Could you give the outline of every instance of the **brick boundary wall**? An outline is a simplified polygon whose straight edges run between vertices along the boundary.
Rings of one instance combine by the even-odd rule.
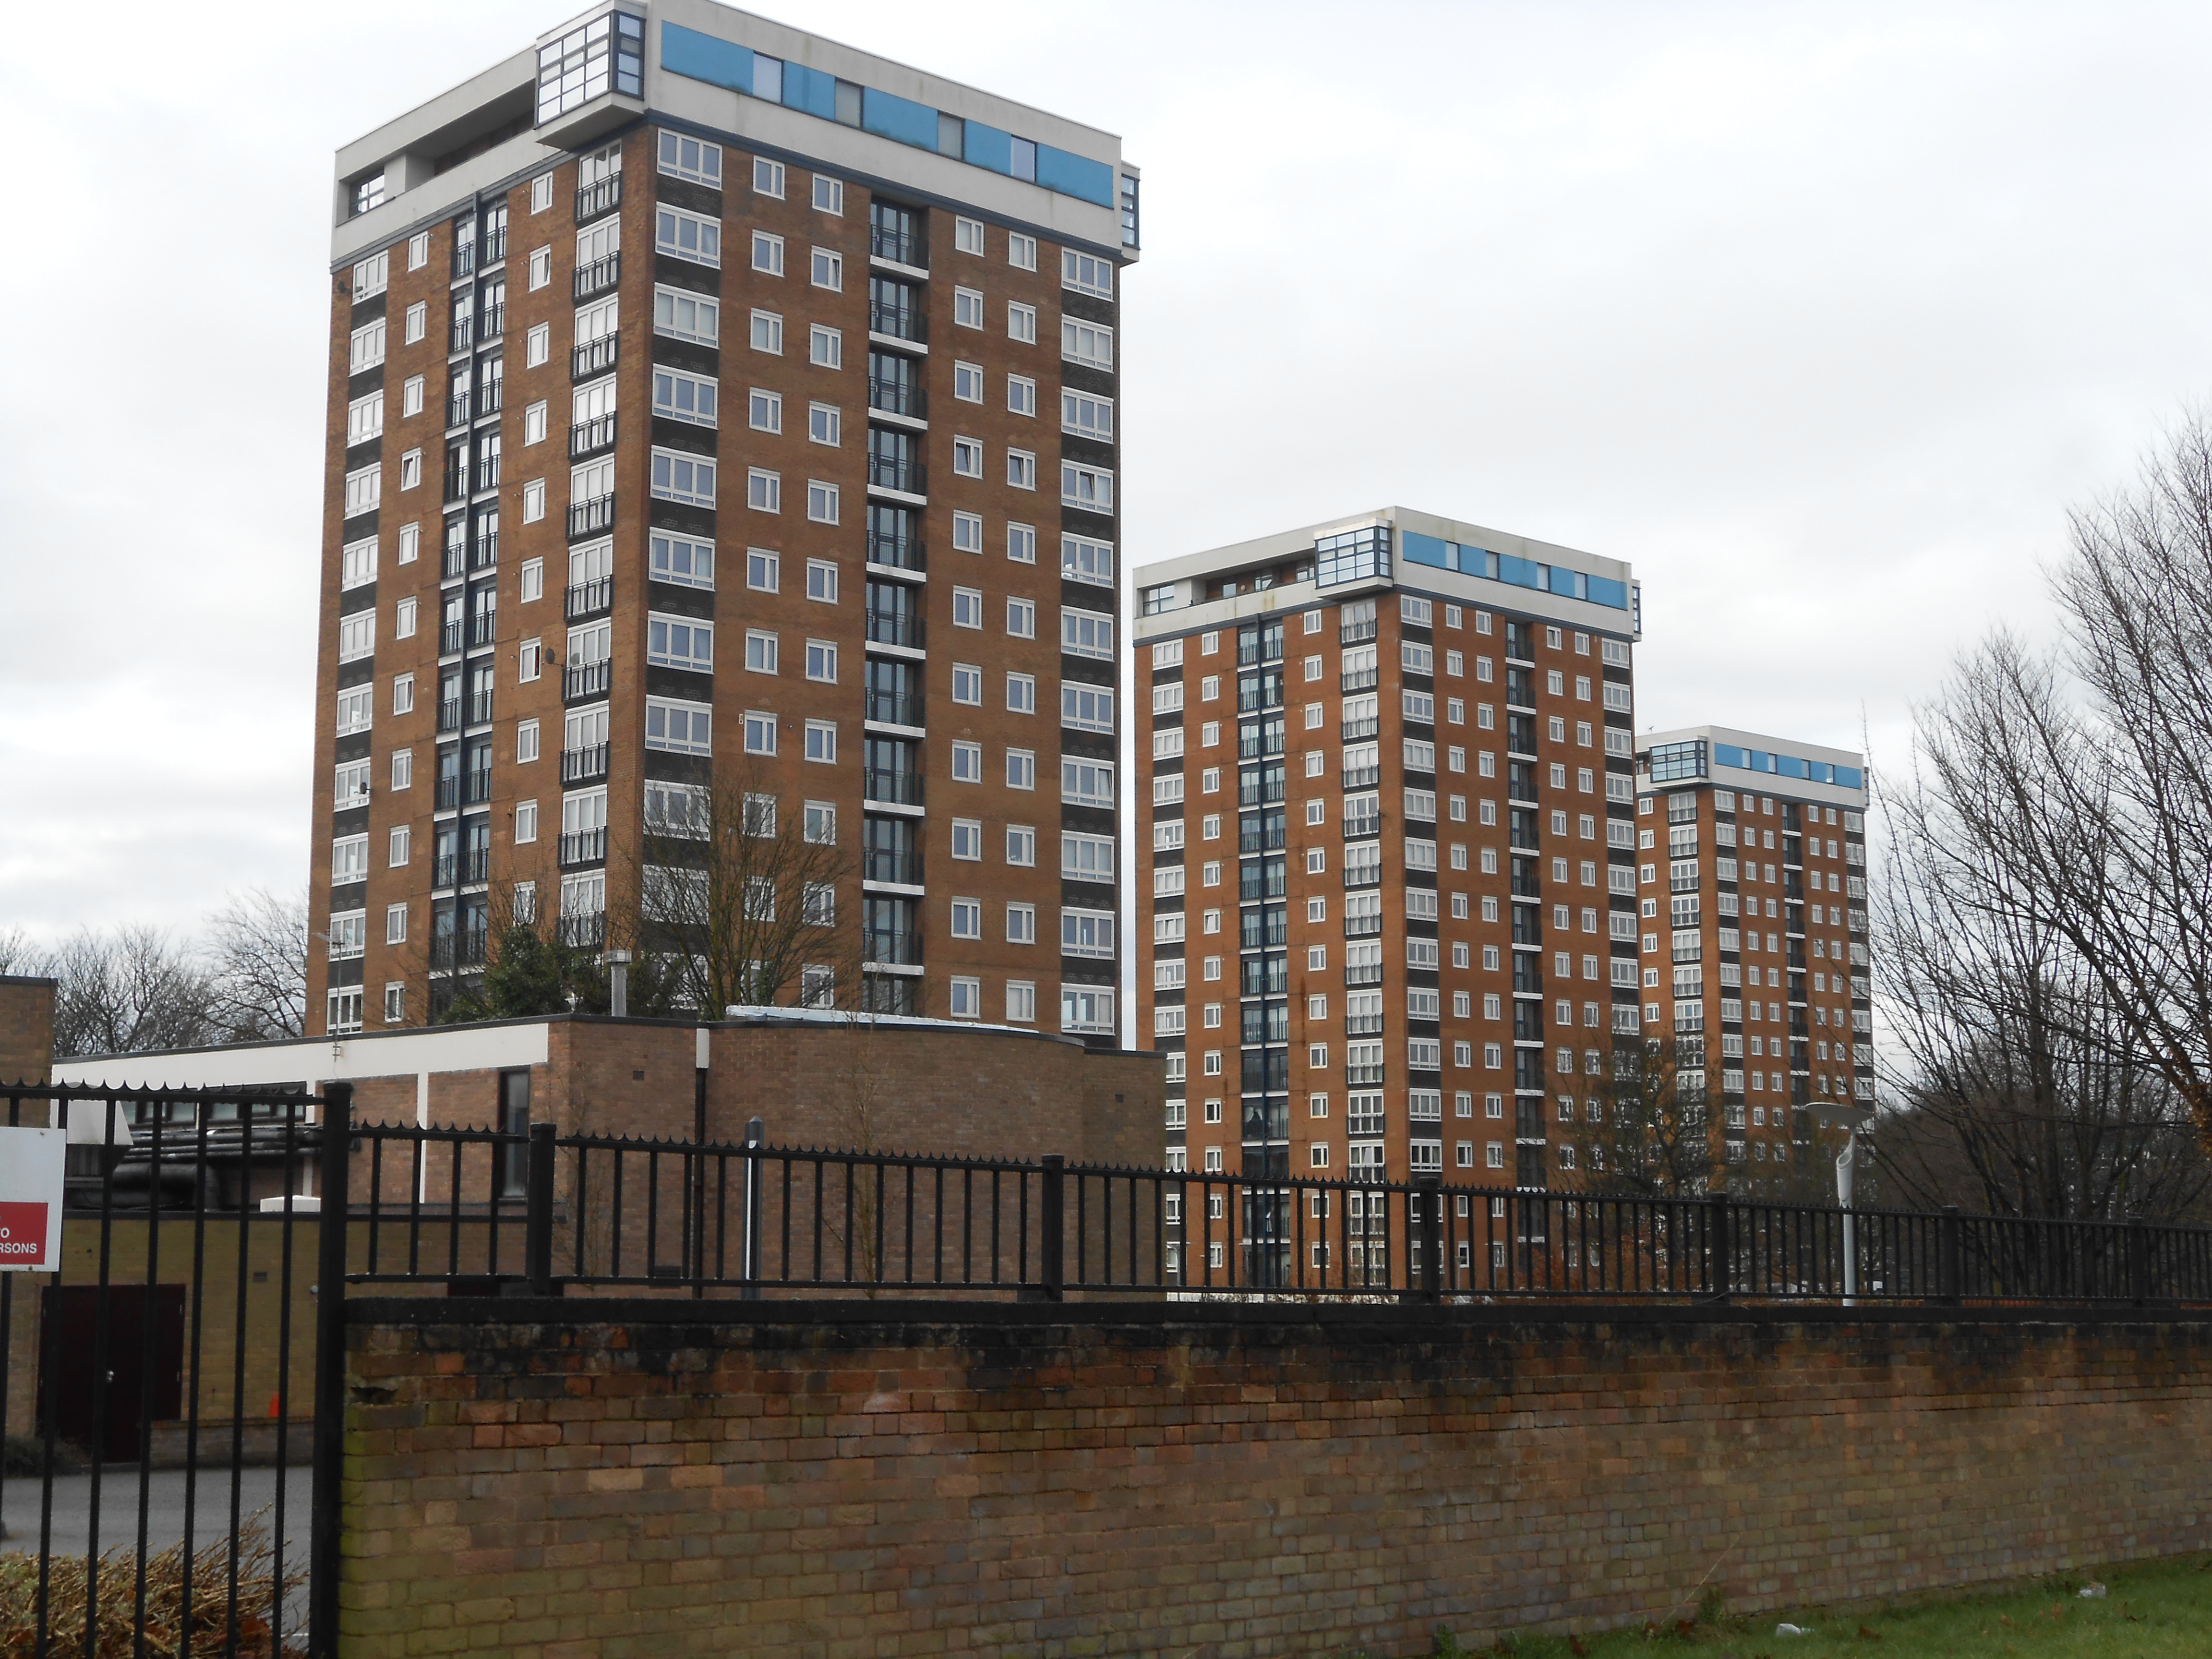
[[[350,1304],[343,1601],[346,1658],[467,1651],[593,1659],[653,1652],[1022,1656],[1425,1654],[1439,1625],[1473,1646],[1506,1629],[1595,1630],[1689,1612],[1705,1574],[1746,1612],[1921,1591],[2212,1546],[2205,1447],[2212,1439],[2212,1320],[1850,1310],[1581,1310],[1546,1319],[1509,1310],[1094,1306],[374,1301]]]

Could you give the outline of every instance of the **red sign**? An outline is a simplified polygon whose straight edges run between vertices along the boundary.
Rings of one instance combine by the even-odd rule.
[[[43,1265],[46,1255],[49,1211],[46,1204],[35,1202],[0,1202],[0,1264]]]

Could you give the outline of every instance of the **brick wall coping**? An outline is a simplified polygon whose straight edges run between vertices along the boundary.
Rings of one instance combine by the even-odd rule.
[[[1646,1327],[1973,1326],[2188,1329],[2212,1340],[2212,1309],[2186,1309],[1789,1305],[1785,1306],[1607,1304],[1451,1307],[1224,1304],[964,1302],[915,1299],[887,1305],[850,1299],[675,1301],[658,1298],[426,1297],[352,1297],[344,1303],[348,1325],[403,1327],[578,1327],[599,1325],[848,1328],[903,1334],[917,1328],[981,1327],[1036,1330],[1081,1326],[1153,1333],[1192,1327],[1283,1332],[1316,1328],[1369,1334],[1379,1339],[1418,1340],[1440,1334],[1535,1328],[1553,1333],[1592,1327]]]

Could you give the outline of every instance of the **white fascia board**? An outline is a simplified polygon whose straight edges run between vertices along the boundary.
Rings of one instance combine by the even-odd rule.
[[[327,1082],[527,1066],[546,1064],[550,1050],[549,1024],[537,1021],[349,1036],[56,1062],[52,1073],[54,1082],[118,1088],[256,1088],[304,1084],[313,1088]]]

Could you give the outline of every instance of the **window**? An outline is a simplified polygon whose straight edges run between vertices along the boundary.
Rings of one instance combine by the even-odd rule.
[[[1115,952],[1115,916],[1111,912],[1063,908],[1061,914],[1061,943],[1063,954],[1094,957],[1110,957]]]
[[[1007,614],[1006,629],[1010,637],[1032,639],[1036,638],[1036,603],[1030,600],[1010,599],[1007,602]]]
[[[834,525],[840,521],[841,490],[837,484],[817,480],[810,480],[807,488],[807,518],[813,522]]]
[[[984,297],[979,291],[956,287],[954,293],[954,319],[957,325],[980,330],[984,326]]]
[[[332,843],[331,878],[334,884],[344,884],[364,880],[368,873],[368,837],[365,833],[335,838]]]
[[[1113,295],[1114,265],[1109,259],[1064,248],[1062,257],[1062,279],[1064,287],[1081,292],[1110,299]]]
[[[349,370],[356,374],[380,366],[386,358],[386,323],[380,318],[352,331],[349,338]]]
[[[713,668],[713,625],[711,622],[648,612],[647,629],[648,660],[652,665],[708,672]]]
[[[1110,615],[1079,610],[1064,606],[1061,611],[1061,647],[1064,653],[1110,661],[1114,659],[1114,617]]]
[[[952,670],[952,701],[957,704],[981,707],[982,701],[982,672],[980,667],[969,665],[955,664]]]
[[[411,788],[412,754],[410,750],[402,749],[393,751],[391,757],[390,777],[390,787],[396,792]]]
[[[1036,830],[1030,826],[1009,824],[1006,830],[1006,859],[1009,866],[1032,867],[1036,865]]]
[[[1007,453],[1007,483],[1009,486],[1027,490],[1033,490],[1036,488],[1037,462],[1036,455],[1030,452],[1010,448]]]
[[[837,252],[815,246],[811,253],[811,277],[812,286],[828,290],[842,292],[843,257]]]
[[[831,641],[809,639],[805,647],[805,678],[811,681],[834,684],[837,681],[837,645]]]
[[[981,744],[967,742],[955,742],[951,746],[951,775],[954,781],[977,783],[982,782],[982,750]]]
[[[374,510],[380,504],[381,466],[373,465],[346,474],[343,483],[343,514],[349,518]]]
[[[649,539],[649,574],[653,579],[670,584],[711,590],[714,586],[714,544],[671,532],[655,530]]]
[[[1113,441],[1113,400],[1066,388],[1062,393],[1062,424],[1063,431],[1107,443]]]
[[[756,229],[751,236],[751,267],[754,271],[781,277],[784,273],[784,239],[780,235]]]
[[[955,222],[955,250],[960,253],[980,256],[985,253],[985,229],[981,222],[960,216]]]
[[[953,471],[956,476],[981,478],[983,475],[983,447],[979,441],[964,437],[956,437],[953,445]]]
[[[772,756],[777,752],[777,723],[774,714],[758,711],[748,711],[744,718],[744,742],[746,753]]]
[[[1010,412],[1032,418],[1036,416],[1037,405],[1036,384],[1033,378],[1010,374],[1007,378],[1007,406]]]
[[[748,629],[746,634],[745,665],[750,672],[772,675],[778,672],[779,635],[772,630]]]
[[[1037,313],[1035,306],[1024,303],[1010,301],[1007,306],[1007,335],[1010,339],[1018,343],[1036,343],[1037,339]]]
[[[807,596],[811,600],[835,604],[838,597],[838,568],[834,562],[810,558],[807,567]]]
[[[1009,748],[1006,756],[1006,781],[1008,787],[1024,790],[1033,790],[1035,787],[1036,763],[1034,750]]]
[[[780,393],[756,387],[750,392],[748,398],[748,423],[754,429],[771,433],[780,433],[782,429],[782,400]]]
[[[1010,522],[1007,526],[1007,556],[1010,562],[1035,565],[1036,562],[1036,532],[1032,526]]]
[[[722,181],[722,152],[720,145],[664,129],[659,134],[659,165],[660,172],[719,189]]]
[[[715,504],[715,463],[710,459],[682,453],[655,448],[651,454],[650,494],[658,498],[710,507]]]
[[[837,757],[837,729],[836,722],[809,719],[805,730],[805,758],[810,761],[834,764]]]
[[[716,380],[656,365],[653,372],[653,413],[656,416],[710,428],[718,426],[718,394]]]
[[[719,344],[719,301],[713,298],[670,288],[656,287],[654,296],[654,327],[657,334],[710,346]]]
[[[831,447],[842,446],[842,412],[836,406],[816,403],[810,405],[809,418],[809,436],[811,441]]]
[[[781,474],[754,467],[748,472],[748,506],[755,510],[770,513],[781,513]]]
[[[384,429],[384,392],[380,390],[351,402],[349,406],[347,441],[349,445],[357,444],[381,435]]]
[[[843,206],[843,182],[817,173],[812,179],[812,205],[817,210],[842,216]]]
[[[341,589],[349,589],[365,585],[376,580],[378,539],[370,538],[346,544],[342,550]]]
[[[753,189],[756,193],[780,200],[785,198],[787,170],[783,163],[763,157],[756,157],[753,165]]]
[[[1110,328],[1071,318],[1064,318],[1062,325],[1062,350],[1064,359],[1109,372],[1113,367],[1113,331]]]
[[[757,308],[750,312],[750,343],[753,349],[773,355],[781,355],[783,349],[783,320],[781,315],[773,312]]]
[[[1111,734],[1115,730],[1113,690],[1073,682],[1063,682],[1061,690],[1061,725],[1066,728]]]
[[[532,251],[528,257],[527,268],[528,274],[527,287],[533,291],[549,286],[550,280],[550,246],[544,246]]]
[[[984,402],[984,372],[980,366],[956,361],[954,367],[954,395],[957,400],[976,404]]]
[[[983,625],[983,596],[980,590],[956,586],[953,590],[953,620],[955,627],[981,629]]]
[[[1110,587],[1115,580],[1113,544],[1073,534],[1061,535],[1062,578]]]
[[[1111,471],[1063,460],[1061,469],[1063,504],[1103,514],[1113,512],[1114,475]]]
[[[1066,803],[1110,808],[1115,805],[1115,765],[1111,763],[1064,757],[1062,763],[1062,799]]]
[[[662,751],[704,755],[711,753],[711,708],[706,704],[647,697],[646,748]]]
[[[720,222],[664,205],[656,210],[656,250],[676,258],[719,269]],[[781,274],[781,241],[778,238],[776,274]]]
[[[344,736],[370,729],[373,720],[374,687],[364,686],[338,692],[337,696],[336,735]]]
[[[532,523],[542,520],[545,517],[547,495],[544,479],[526,482],[522,490],[524,523]]]
[[[842,330],[817,325],[811,327],[809,359],[811,365],[836,369],[842,367]],[[780,335],[777,350],[781,349]]]
[[[1116,880],[1116,854],[1114,838],[1071,832],[1062,832],[1062,875],[1068,878],[1111,884]]]
[[[982,856],[982,827],[980,819],[955,819],[952,823],[951,855],[956,860],[979,861]]]
[[[983,550],[983,520],[979,514],[956,511],[953,515],[952,530],[952,544],[955,550],[979,554]]]

